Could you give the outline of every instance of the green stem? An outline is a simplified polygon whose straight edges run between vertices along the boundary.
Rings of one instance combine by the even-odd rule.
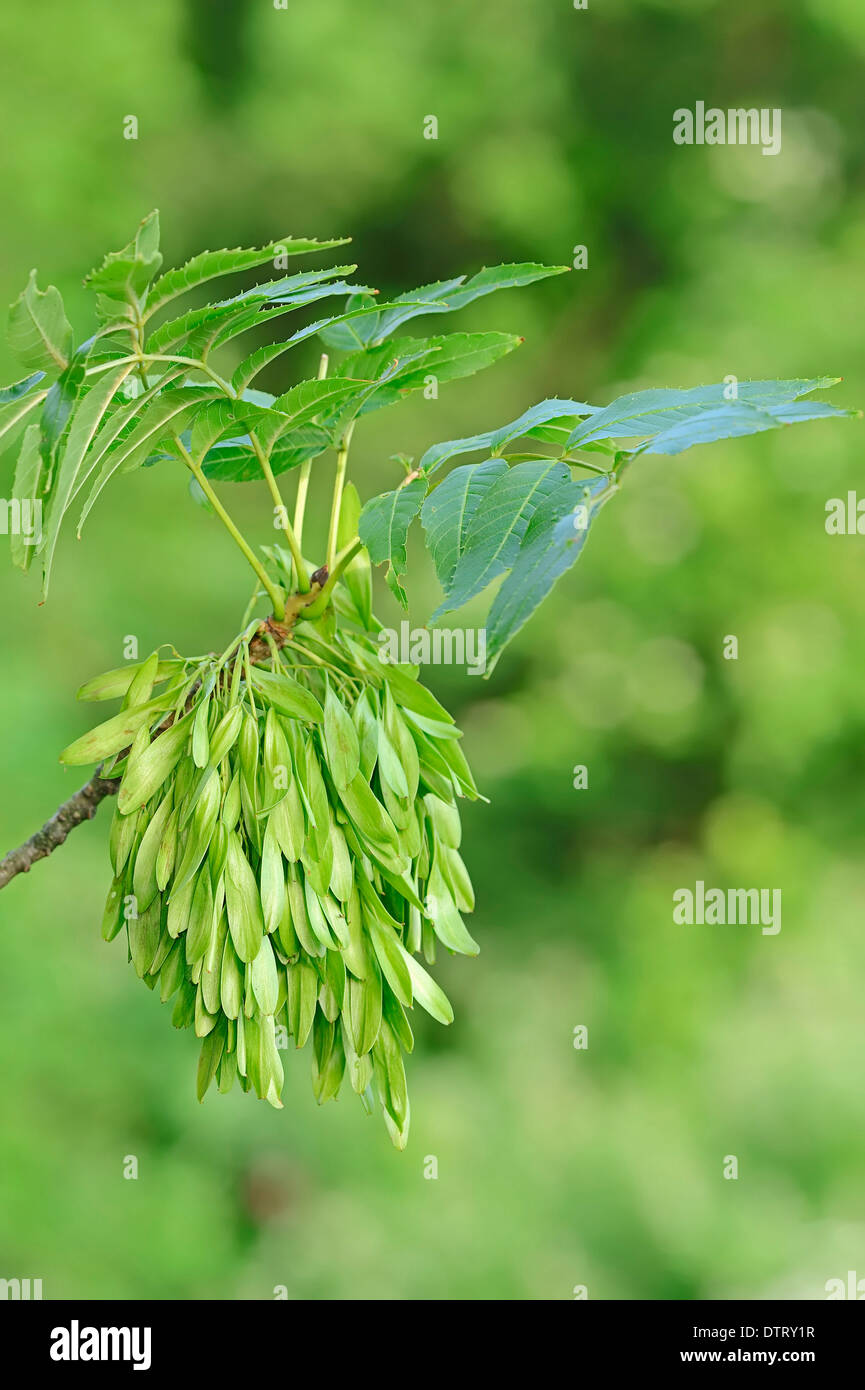
[[[174,440],[181,457],[193,475],[219,518],[242,552],[267,593],[273,606],[274,615],[280,621],[285,614],[285,597],[281,590],[272,582],[258,558],[238,529],[216,494],[202,470],[185,447],[179,437],[175,435]]]
[[[294,531],[299,545],[302,544],[303,528],[307,496],[312,463],[311,459],[304,462],[300,468],[296,498],[294,521]],[[320,381],[327,376],[329,358],[327,354],[322,352],[317,376]]]
[[[289,521],[287,512],[268,458],[254,431],[249,431],[249,437],[261,467],[275,507],[282,521],[282,528],[292,555],[300,591],[306,593],[309,589],[309,580],[301,549],[294,531]]]
[[[326,562],[329,569],[333,569],[336,559],[337,539],[343,492],[347,470],[348,456],[354,425],[354,420],[347,427],[338,452],[329,530]]]

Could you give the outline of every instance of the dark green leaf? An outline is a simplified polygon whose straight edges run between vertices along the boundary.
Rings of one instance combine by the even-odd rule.
[[[514,466],[494,482],[469,528],[446,598],[429,620],[436,621],[443,613],[460,607],[485,589],[490,582],[513,565],[532,515],[545,498],[564,482],[570,480],[570,472],[564,464],[554,460],[534,460]]]
[[[601,501],[610,495],[615,486],[607,478],[597,477],[587,482],[566,481],[539,506],[532,517],[510,573],[495,598],[486,625],[488,662],[492,661],[523,625],[551,590],[556,581],[578,558]]]
[[[423,504],[421,519],[426,535],[427,546],[432,556],[440,583],[446,591],[451,582],[471,524],[479,505],[497,479],[509,469],[505,459],[492,458],[482,463],[464,465],[456,469],[437,487],[430,493]]]

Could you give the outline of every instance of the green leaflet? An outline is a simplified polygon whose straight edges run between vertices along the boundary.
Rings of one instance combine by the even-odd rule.
[[[24,398],[15,398],[4,404],[0,404],[0,452],[4,451],[12,445],[33,411],[43,404],[48,394],[47,390]]]
[[[62,371],[66,368],[72,351],[73,331],[65,313],[60,292],[53,286],[42,292],[37,287],[37,272],[32,269],[27,285],[9,311],[8,338],[10,346],[25,366],[34,369]]]
[[[152,286],[147,303],[147,318],[172,299],[205,282],[229,274],[258,267],[283,256],[292,256],[328,250],[347,243],[351,238],[342,238],[323,241],[286,237],[272,242],[262,248],[238,248],[201,252],[181,266],[167,272]]]
[[[548,495],[563,483],[571,480],[565,465],[553,460],[533,460],[512,467],[495,481],[485,496],[484,505],[474,517],[464,541],[445,599],[429,620],[434,623],[444,612],[461,607],[512,565],[533,512]]]
[[[13,564],[24,571],[28,569],[40,538],[35,529],[35,509],[28,527],[24,526],[29,511],[39,497],[43,463],[40,447],[40,433],[38,424],[30,424],[25,431],[16,467],[12,494],[13,502],[18,508],[18,518],[17,527],[13,526],[10,538],[10,551]]]
[[[566,440],[578,418],[597,414],[601,408],[570,400],[552,398],[543,401],[528,409],[513,422],[493,430],[431,446],[421,457],[419,467],[429,476],[450,458],[466,453],[484,451],[493,456],[500,456],[509,444],[524,436],[545,438],[546,429],[552,422],[569,423],[565,435]]]
[[[369,311],[344,328],[336,327],[322,330],[320,335],[327,346],[345,350],[359,344],[378,344],[404,323],[419,315],[457,311],[476,299],[501,289],[521,287],[546,277],[562,273],[570,267],[549,267],[537,264],[525,263],[485,268],[467,280],[465,276],[432,283],[404,293],[389,304],[378,307],[373,303]]]
[[[162,264],[162,257],[158,249],[160,235],[158,211],[153,211],[143,219],[132,241],[120,251],[107,254],[101,265],[85,278],[85,286],[112,301],[119,301],[119,306],[106,307],[106,316],[111,317],[121,312],[120,306],[128,307],[130,297],[141,297]]]
[[[0,406],[11,402],[15,402],[28,393],[45,378],[46,373],[42,371],[37,371],[7,387],[0,388]]]
[[[487,622],[487,661],[495,659],[548,594],[559,577],[578,559],[588,535],[589,527],[597,512],[599,501],[610,495],[615,489],[606,478],[597,478],[588,483],[568,483],[537,509],[527,528],[510,573],[494,599]]]
[[[381,384],[368,394],[359,412],[360,416],[399,401],[409,392],[423,389],[430,374],[440,383],[464,378],[486,368],[518,347],[522,340],[511,334],[490,332],[486,333],[455,333],[427,339],[400,339],[353,354],[339,365],[339,374],[357,379],[379,380]]]
[[[422,506],[421,519],[430,553],[441,585],[446,590],[450,587],[472,523],[479,507],[493,485],[509,468],[502,458],[492,458],[482,463],[464,465],[452,471],[444,481],[428,495]]]
[[[118,471],[127,472],[141,466],[163,439],[182,430],[202,404],[214,399],[215,387],[176,387],[155,398],[140,415],[134,428],[108,452],[100,472],[94,483],[78,523],[79,536],[92,507],[105,486]]]
[[[364,506],[359,518],[359,534],[373,564],[387,562],[390,587],[403,606],[407,606],[405,597],[398,579],[405,571],[407,561],[406,546],[409,527],[421,508],[426,491],[426,480],[418,478],[393,491],[374,498]]]
[[[741,405],[771,412],[815,391],[836,384],[837,379],[824,377],[810,380],[766,381],[737,382],[735,399],[729,399],[729,386],[724,383],[685,390],[655,389],[625,394],[575,427],[566,443],[571,451],[593,442],[609,439],[656,436],[673,427],[705,414],[729,409],[731,421],[736,419],[736,405]],[[722,417],[715,416],[715,438],[726,437],[722,430]]]

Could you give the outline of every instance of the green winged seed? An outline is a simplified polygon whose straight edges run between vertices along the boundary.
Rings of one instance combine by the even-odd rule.
[[[269,937],[264,936],[259,952],[249,967],[253,994],[257,1003],[263,1014],[272,1014],[276,1012],[279,988],[278,984],[277,965]]]
[[[314,967],[306,961],[302,959],[295,964],[287,968],[287,997],[286,1006],[290,1027],[290,1031],[294,1038],[297,1048],[302,1048],[307,1041],[315,1016],[320,982],[318,974]]]
[[[231,832],[228,837],[228,849],[226,865],[225,893],[229,927],[233,943],[239,957],[246,964],[254,960],[260,948],[264,928],[258,884],[235,832]]]
[[[277,710],[292,717],[318,723],[323,717],[323,710],[314,695],[306,688],[282,672],[278,673],[266,671],[256,667],[253,672],[252,680],[254,688]]]
[[[199,702],[194,714],[192,733],[192,754],[195,765],[202,769],[207,766],[210,754],[210,743],[208,733],[208,720],[210,705],[209,697],[202,697]]]
[[[359,1057],[369,1053],[377,1040],[381,1025],[382,1011],[382,983],[379,971],[371,969],[366,980],[356,980],[351,975],[347,976],[344,1015],[355,1051]]]
[[[285,866],[271,818],[267,824],[264,835],[262,849],[260,875],[261,901],[265,930],[270,933],[278,930],[285,910],[286,896]]]
[[[173,875],[178,843],[178,829],[179,813],[177,808],[173,807],[167,820],[161,836],[156,863],[156,875],[157,885],[160,891],[164,892],[168,885]]]
[[[338,789],[346,789],[357,774],[360,766],[360,751],[357,733],[349,713],[328,684],[325,693],[323,731],[324,743],[329,770]]]
[[[411,980],[414,1000],[439,1022],[447,1025],[453,1022],[453,1009],[445,994],[425,969],[422,964],[401,947]]]
[[[197,1076],[197,1097],[199,1101],[203,1101],[205,1095],[215,1076],[223,1055],[225,1043],[224,1026],[211,1030],[203,1041],[199,1060]]]
[[[244,978],[242,965],[239,961],[230,938],[227,936],[224,947],[220,980],[220,1000],[223,1013],[231,1020],[236,1020],[241,1010]]]
[[[157,736],[149,746],[138,754],[133,749],[118,795],[118,805],[124,814],[145,803],[163,784],[176,765],[185,747],[189,733],[188,716]]]
[[[153,653],[139,665],[125,694],[123,708],[129,709],[146,704],[151,698],[158,671],[159,662],[157,653]]]
[[[94,702],[122,698],[126,695],[142,663],[138,663],[107,671],[85,682],[77,692],[77,700]],[[159,683],[183,670],[183,662],[176,660],[158,661],[154,683]]]
[[[164,831],[172,811],[172,798],[170,790],[160,804],[146,829],[136,856],[133,877],[133,891],[138,901],[140,910],[148,907],[160,889],[157,877],[157,861]]]
[[[234,705],[222,718],[216,727],[210,740],[210,747],[208,765],[216,768],[227,755],[239,737],[244,716],[242,706]]]
[[[108,758],[128,747],[142,728],[146,728],[165,708],[162,700],[156,699],[133,710],[122,711],[73,742],[60,754],[60,761],[68,765],[79,765],[98,762]]]
[[[391,928],[384,926],[374,919],[369,917],[367,924],[374,951],[384,976],[399,1001],[409,1007],[412,1003],[412,990],[410,973],[405,963],[398,938]]]

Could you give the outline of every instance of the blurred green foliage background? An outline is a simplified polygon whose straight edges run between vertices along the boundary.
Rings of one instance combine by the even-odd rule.
[[[862,426],[839,421],[640,462],[596,528],[584,556],[486,682],[436,668],[429,682],[466,727],[466,747],[490,803],[466,810],[465,847],[478,892],[479,959],[446,961],[439,972],[458,1014],[448,1031],[422,1016],[409,1074],[414,1132],[403,1155],[349,1094],[318,1112],[309,1089],[307,1054],[289,1055],[283,1114],[239,1094],[194,1102],[196,1046],[98,933],[108,879],[106,813],[0,897],[0,1277],[42,1277],[45,1297],[270,1298],[279,1284],[294,1298],[570,1298],[581,1283],[593,1298],[823,1297],[826,1279],[865,1272],[865,944],[865,540],[825,535],[824,503],[861,485]],[[613,0],[576,11],[568,0],[325,3],[276,9],[270,0],[151,0],[145,9],[47,0],[0,16],[3,221],[0,225],[0,299],[12,301],[33,264],[62,290],[81,339],[91,328],[82,274],[158,205],[167,258],[284,235],[351,235],[363,278],[388,292],[504,260],[571,261],[576,243],[589,247],[589,269],[477,305],[453,324],[522,332],[524,348],[488,373],[378,415],[356,436],[355,475],[366,491],[392,483],[391,454],[499,424],[553,393],[604,403],[623,389],[751,377],[845,375],[832,400],[862,406],[865,363],[865,8],[856,0]],[[62,543],[53,598],[40,609],[36,582],[0,569],[0,849],[20,842],[79,784],[56,755],[92,718],[73,693],[87,676],[121,662],[124,636],[198,651],[225,645],[249,594],[242,560],[167,466],[122,479],[100,502],[82,542]],[[701,99],[709,105],[783,108],[783,152],[673,146],[672,111]],[[711,885],[781,887],[784,928],[674,926],[671,892],[700,878]],[[437,594],[420,545],[411,556],[411,621],[422,624]],[[229,488],[229,504],[263,542],[263,492]],[[139,1157],[139,1180],[122,1179],[124,1156]],[[425,115],[438,116],[439,140],[421,138]],[[726,635],[739,637],[738,662],[721,657]],[[573,789],[573,765],[588,765],[588,789]],[[13,460],[0,462],[0,493],[8,495]],[[140,120],[138,141],[121,136],[127,114]],[[738,1181],[721,1177],[729,1154],[739,1157]],[[577,1025],[589,1026],[588,1051],[572,1046]],[[291,368],[314,374],[315,346]]]

